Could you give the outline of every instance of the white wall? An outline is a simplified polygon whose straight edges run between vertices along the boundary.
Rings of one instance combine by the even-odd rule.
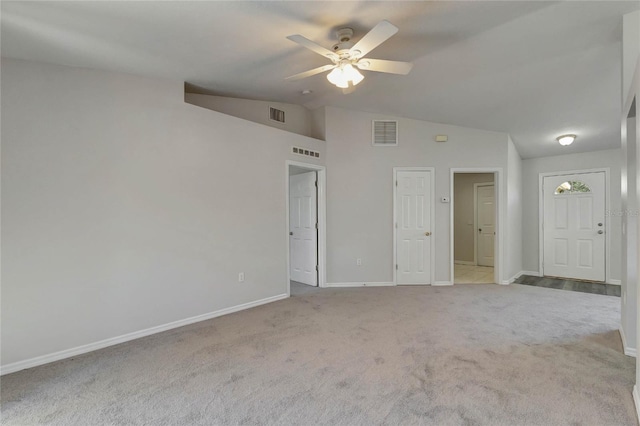
[[[285,294],[287,290],[285,160],[323,163],[289,154],[291,145],[307,147],[325,153],[324,143],[184,103],[183,82],[141,78],[128,75],[3,59],[1,72],[2,140],[2,366],[253,301]],[[240,270],[246,273],[245,283],[236,282]]]
[[[485,183],[489,182],[494,183],[494,173],[456,173],[454,176],[454,192],[453,197],[454,201],[454,260],[473,263],[475,259],[474,255],[475,247],[475,235],[476,231],[474,227],[475,214],[474,195],[474,184],[479,183]]]
[[[491,132],[408,119],[399,118],[399,145],[394,147],[372,147],[371,142],[372,119],[397,119],[391,117],[336,108],[326,107],[326,116],[328,196],[327,218],[328,224],[327,238],[328,282],[391,282],[393,278],[393,167],[435,167],[435,197],[450,196],[450,167],[500,167],[507,171],[507,134]],[[435,240],[435,281],[450,281],[450,203],[435,202],[435,229],[431,231]],[[449,142],[436,144],[434,137],[438,134],[448,134]],[[356,266],[356,258],[362,258],[362,266]]]
[[[509,136],[508,146],[507,190],[507,229],[508,237],[506,240],[506,252],[508,269],[505,279],[512,280],[523,271],[523,244],[522,225],[523,199],[522,166],[523,162],[515,146]]]
[[[312,136],[312,130],[311,113],[306,107],[299,105],[275,102],[244,99],[189,93],[185,93],[184,98],[185,102],[202,107],[265,125],[271,127],[287,131],[306,136]],[[270,120],[269,116],[270,106],[285,111],[285,123]]]
[[[622,63],[622,103],[626,102],[626,97],[631,87],[634,75],[640,56],[640,11],[636,11],[623,16],[623,41],[622,46],[623,50]]]
[[[610,208],[614,213],[619,212],[621,207],[620,188],[620,171],[621,153],[620,149],[615,149],[584,153],[528,159],[522,160],[522,211],[523,271],[539,272],[539,190],[538,185],[540,173],[569,171],[599,168],[610,168],[609,191],[611,203]],[[610,218],[610,229],[611,244],[610,251],[611,269],[608,275],[612,279],[621,280],[621,266],[620,262],[621,252],[621,223],[619,214],[613,214]]]

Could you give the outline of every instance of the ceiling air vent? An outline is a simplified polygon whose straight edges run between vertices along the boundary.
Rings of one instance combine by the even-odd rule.
[[[282,110],[277,109],[272,107],[270,107],[269,115],[270,119],[270,120],[278,122],[285,123],[285,112]]]
[[[373,137],[372,144],[375,146],[394,146],[398,145],[398,122],[389,120],[373,120]]]

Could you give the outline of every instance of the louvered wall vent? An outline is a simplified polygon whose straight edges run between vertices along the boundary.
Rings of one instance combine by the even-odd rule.
[[[285,123],[285,112],[282,110],[277,109],[272,107],[270,107],[269,115],[271,120],[283,123]]]
[[[373,120],[373,137],[372,144],[375,146],[394,146],[398,145],[398,122],[389,120]]]
[[[303,155],[312,157],[319,158],[320,156],[319,152],[297,147],[292,147],[292,152],[295,154]]]

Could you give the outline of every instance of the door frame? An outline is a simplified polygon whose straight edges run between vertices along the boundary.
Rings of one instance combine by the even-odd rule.
[[[547,172],[539,173],[538,192],[538,200],[539,210],[538,214],[539,234],[538,240],[539,250],[539,275],[544,277],[544,232],[543,228],[544,216],[544,199],[543,192],[544,178],[547,177],[604,172],[605,176],[605,235],[605,283],[611,283],[611,269],[610,265],[611,241],[611,217],[606,213],[611,211],[610,188],[610,168],[592,168],[594,169],[573,170],[565,171]]]
[[[450,215],[449,220],[450,252],[450,285],[453,285],[455,280],[454,269],[455,262],[454,255],[454,177],[455,173],[494,173],[494,183],[496,226],[496,234],[494,250],[494,282],[503,285],[509,284],[509,280],[503,280],[504,274],[502,269],[506,267],[506,260],[504,256],[504,243],[506,219],[506,203],[502,200],[506,200],[505,187],[503,180],[503,168],[499,167],[489,167],[485,168],[450,168]]]
[[[285,236],[286,252],[286,274],[287,278],[286,287],[286,294],[290,298],[290,248],[289,231],[290,221],[289,217],[290,179],[290,166],[295,166],[305,168],[311,171],[317,171],[317,206],[318,228],[318,288],[326,287],[326,167],[319,165],[289,160],[285,160],[285,192],[286,208],[285,212],[286,222]]]
[[[397,263],[397,205],[396,203],[397,189],[396,185],[398,172],[417,171],[430,172],[431,176],[430,183],[431,198],[430,203],[430,226],[431,230],[430,243],[430,275],[431,285],[433,286],[435,282],[435,238],[437,234],[435,231],[435,167],[393,167],[393,178],[392,182],[393,190],[393,221],[392,225],[393,233],[393,257],[392,261],[393,279],[393,285],[397,287],[397,271],[395,266]]]
[[[482,183],[474,183],[474,244],[474,265],[478,267],[478,240],[477,236],[478,222],[477,218],[478,214],[477,193],[479,186],[494,186],[494,207],[495,205],[495,182],[484,182]],[[494,268],[495,266],[495,256],[494,258]],[[495,243],[495,237],[494,239],[494,245]],[[495,174],[494,177],[495,180]],[[495,223],[494,226],[495,229]]]

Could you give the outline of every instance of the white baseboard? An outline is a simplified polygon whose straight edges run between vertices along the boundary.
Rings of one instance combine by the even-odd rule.
[[[625,335],[624,330],[621,326],[619,329],[619,333],[620,333],[623,346],[623,350],[625,355],[632,357],[637,357],[637,352],[636,348],[632,348],[627,345],[627,340]]]
[[[638,385],[634,385],[632,393],[638,419],[640,419],[640,397],[637,386]]]
[[[456,264],[465,265],[469,265],[476,266],[475,262],[471,261],[454,260],[455,265]]]
[[[614,279],[610,279],[606,281],[607,284],[616,285],[621,285],[621,280]]]
[[[394,282],[339,282],[337,283],[326,283],[326,287],[373,287],[390,286],[394,286]]]
[[[521,275],[526,275],[539,277],[542,276],[539,271],[521,271]]]
[[[521,276],[523,275],[527,275],[528,274],[524,271],[520,271],[513,276],[507,280],[504,280],[498,283],[501,285],[507,285],[511,284]]]
[[[432,285],[433,286],[452,286],[453,284],[453,282],[449,281],[434,281]]]
[[[0,375],[7,374],[68,358],[136,339],[165,331],[232,313],[288,298],[287,293],[251,302],[180,320],[123,335],[80,346],[33,358],[8,364],[0,367]]]

